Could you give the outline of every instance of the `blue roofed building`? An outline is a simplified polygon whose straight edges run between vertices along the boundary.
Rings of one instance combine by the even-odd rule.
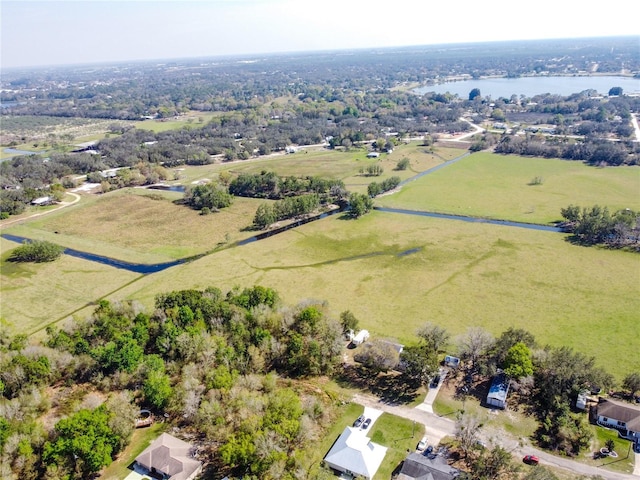
[[[509,380],[503,372],[494,377],[487,396],[486,401],[487,405],[498,408],[505,409],[509,387]]]

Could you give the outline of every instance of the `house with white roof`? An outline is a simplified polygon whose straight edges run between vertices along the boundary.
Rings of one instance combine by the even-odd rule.
[[[387,452],[387,448],[372,442],[366,435],[365,431],[352,427],[347,427],[333,445],[325,457],[324,460],[327,465],[334,470],[355,476],[358,475],[371,480],[379,468]]]

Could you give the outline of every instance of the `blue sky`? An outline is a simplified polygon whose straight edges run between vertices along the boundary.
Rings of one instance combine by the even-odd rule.
[[[625,14],[623,5],[611,8],[598,4],[598,10],[587,7],[584,0],[537,0],[533,2],[488,2],[465,0],[435,2],[424,0],[204,0],[195,1],[131,0],[20,1],[2,0],[0,4],[1,31],[0,62],[1,67],[33,66],[265,53],[508,40],[626,35],[638,35],[637,14]]]

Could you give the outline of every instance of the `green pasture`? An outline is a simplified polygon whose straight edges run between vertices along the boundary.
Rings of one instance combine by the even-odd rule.
[[[2,264],[2,318],[11,324],[22,326],[24,311],[34,311],[28,331],[75,311],[84,316],[91,310],[83,307],[112,291],[111,300],[134,299],[151,308],[156,294],[178,289],[217,286],[223,290],[259,284],[277,289],[287,305],[309,298],[327,300],[335,317],[348,308],[374,336],[395,338],[404,343],[415,341],[415,330],[427,321],[445,326],[455,337],[471,326],[482,326],[497,336],[508,327],[527,328],[544,344],[567,345],[597,358],[598,363],[621,379],[628,372],[640,369],[639,359],[619,352],[634,352],[640,342],[640,256],[632,253],[574,246],[566,241],[564,234],[388,213],[376,211],[354,222],[338,215],[239,248],[232,245],[255,234],[247,229],[261,200],[237,198],[231,207],[207,216],[171,202],[182,194],[128,188],[99,196],[86,196],[76,205],[3,229],[7,233],[50,241],[72,248],[139,263],[156,263],[213,251],[203,258],[134,281],[135,274],[67,257],[51,265],[19,266]],[[377,204],[456,213],[455,206],[463,203],[481,211],[477,204],[493,199],[483,216],[542,222],[559,218],[559,208],[571,204],[623,206],[640,209],[638,194],[632,190],[640,177],[633,168],[596,169],[572,162],[476,154],[405,186],[401,192],[376,199]],[[360,164],[366,161],[363,152],[311,151],[255,161],[184,168],[182,183],[189,184],[199,178],[213,178],[222,169],[254,171],[270,168],[281,174],[317,174],[322,166],[331,175],[355,182]],[[420,171],[459,155],[461,151],[436,149],[432,156],[416,143],[397,148],[387,161],[394,166],[403,155],[412,156],[411,168]],[[520,219],[512,206],[521,192],[547,188],[546,216],[542,216],[543,196],[535,218]],[[440,195],[441,208],[427,205],[422,197],[443,184],[454,190],[450,195]],[[534,175],[546,178],[540,186],[525,185]],[[73,259],[74,267],[59,267]],[[3,240],[3,253],[12,244]],[[28,274],[29,285],[19,281]],[[474,185],[474,177],[485,179]]]
[[[344,310],[351,310],[373,336],[394,338],[405,344],[416,341],[414,332],[427,321],[447,327],[453,336],[464,333],[468,327],[480,326],[497,335],[511,326],[530,330],[542,344],[567,345],[597,358],[597,362],[619,378],[640,367],[637,357],[619,353],[635,351],[640,341],[640,332],[637,328],[640,309],[640,256],[631,253],[574,246],[566,241],[564,234],[378,212],[374,212],[356,221],[346,220],[338,215],[245,246],[224,250],[187,264],[146,277],[118,292],[112,299],[132,298],[152,307],[155,294],[181,288],[205,288],[212,285],[224,290],[258,284],[276,288],[287,305],[310,298],[326,300],[336,317]]]
[[[404,186],[401,191],[393,195],[376,198],[376,204],[387,207],[432,211],[534,223],[550,223],[561,219],[560,209],[571,204],[587,207],[597,204],[608,207],[612,211],[625,208],[640,210],[640,167],[618,167],[600,168],[588,166],[580,162],[501,155],[482,152],[474,154],[454,164],[425,176]],[[536,185],[530,184],[537,177],[541,177],[543,183]]]
[[[255,232],[245,230],[252,222],[256,210],[261,201],[253,199],[236,198],[232,206],[219,212],[204,216],[186,206],[174,204],[173,201],[182,197],[182,193],[130,188],[116,191],[101,196],[85,196],[78,204],[3,230],[3,232],[34,239],[51,241],[66,247],[107,256],[130,262],[143,263],[159,263],[204,253],[252,236]]]
[[[312,175],[343,180],[347,189],[356,192],[366,192],[367,186],[373,182],[379,182],[391,176],[397,176],[404,180],[418,173],[443,163],[460,155],[465,152],[458,149],[444,148],[436,148],[432,151],[428,148],[415,143],[399,145],[391,154],[383,154],[377,159],[366,158],[368,150],[364,148],[353,148],[347,151],[342,149],[332,150],[316,148],[302,149],[293,154],[275,154],[244,161],[224,162],[201,166],[187,166],[176,169],[180,182],[186,185],[198,181],[215,179],[224,170],[236,175],[242,173],[259,173],[263,171],[273,171],[282,176],[301,176]],[[370,177],[359,174],[360,170],[377,163],[381,164],[384,170],[383,176]],[[394,170],[398,162],[404,158],[410,159],[410,168],[404,171]]]
[[[68,315],[127,284],[141,275],[134,273],[64,255],[54,262],[37,264],[14,263],[6,261],[11,251],[20,244],[0,238],[0,291],[2,299],[0,315],[2,323],[1,327],[11,334],[20,333],[30,333],[43,328],[48,324]]]

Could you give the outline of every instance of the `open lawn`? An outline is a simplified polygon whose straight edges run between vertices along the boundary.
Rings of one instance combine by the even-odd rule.
[[[9,334],[30,333],[43,328],[49,323],[74,312],[78,309],[110,293],[140,276],[141,275],[64,255],[54,262],[37,264],[29,263],[13,263],[7,261],[11,250],[20,245],[0,237],[1,254],[0,259],[0,291],[2,299],[0,328],[5,329]]]
[[[474,154],[456,163],[411,182],[394,195],[377,198],[375,203],[380,206],[449,213],[543,224],[561,220],[560,209],[572,204],[584,207],[590,207],[596,204],[607,207],[612,211],[625,208],[640,211],[640,167],[620,167],[600,168],[588,166],[580,162],[512,156],[505,156],[483,152]],[[543,183],[536,185],[530,184],[537,177],[541,177]]]
[[[374,480],[385,480],[390,478],[393,472],[407,456],[407,452],[415,450],[417,444],[424,433],[424,429],[422,425],[416,425],[410,420],[398,417],[387,413],[383,413],[374,424],[370,433],[371,441],[380,445],[387,447],[387,452],[383,461],[379,469],[374,477]]]
[[[415,341],[414,331],[427,321],[443,325],[455,336],[472,326],[482,326],[497,336],[508,327],[522,327],[532,332],[542,344],[567,345],[597,358],[599,363],[619,378],[640,367],[637,357],[618,353],[634,350],[640,342],[640,331],[636,328],[640,310],[639,256],[631,253],[574,246],[561,234],[482,224],[373,212],[355,222],[335,216],[244,246],[221,251],[188,264],[147,277],[119,292],[112,298],[135,298],[150,306],[156,294],[180,288],[205,288],[213,284],[223,289],[259,284],[276,288],[286,303],[295,303],[306,298],[326,299],[336,316],[348,308],[374,336],[396,338],[405,344]]]

